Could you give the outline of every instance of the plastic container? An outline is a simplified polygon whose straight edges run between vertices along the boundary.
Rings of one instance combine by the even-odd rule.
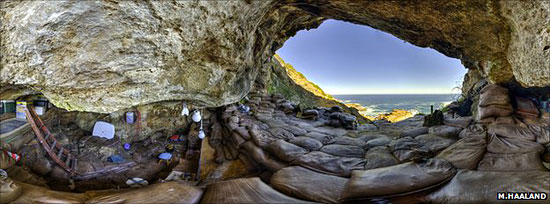
[[[131,124],[133,124],[135,121],[135,113],[130,111],[131,112],[126,112],[126,123]]]
[[[32,102],[24,101],[17,101],[16,104],[16,118],[21,119],[27,120],[26,119],[25,110],[26,110],[28,105],[32,105]]]
[[[3,113],[11,113],[16,112],[16,101],[14,100],[1,100],[2,107]]]

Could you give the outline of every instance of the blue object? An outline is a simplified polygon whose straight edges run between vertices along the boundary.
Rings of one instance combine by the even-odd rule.
[[[172,156],[172,154],[167,152],[163,152],[165,153],[161,153],[158,157],[159,159],[164,160],[170,160]]]
[[[110,162],[116,163],[120,163],[125,161],[124,158],[123,158],[119,155],[114,155],[110,156],[107,160]]]
[[[126,150],[130,150],[131,146],[129,143],[125,143],[123,146],[124,149]]]

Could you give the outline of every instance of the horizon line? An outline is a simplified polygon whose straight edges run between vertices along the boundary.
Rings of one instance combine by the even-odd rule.
[[[462,94],[460,93],[348,93],[350,94],[342,93],[336,94],[328,93],[331,95],[443,95],[458,94]]]

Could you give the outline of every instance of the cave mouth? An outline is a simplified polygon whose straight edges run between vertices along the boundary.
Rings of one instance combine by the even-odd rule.
[[[294,77],[298,83],[311,89],[319,89],[319,93],[326,93],[347,104],[355,104],[362,114],[371,117],[389,113],[394,109],[404,110],[412,113],[430,114],[431,108],[440,109],[460,98],[463,79],[468,70],[461,64],[460,60],[446,56],[437,51],[430,48],[421,48],[400,39],[388,33],[363,25],[359,25],[333,19],[324,21],[317,29],[299,31],[296,35],[287,40],[281,48],[276,52],[286,66],[295,69],[298,75],[302,76],[304,81],[311,80],[310,84],[300,81],[299,77]]]

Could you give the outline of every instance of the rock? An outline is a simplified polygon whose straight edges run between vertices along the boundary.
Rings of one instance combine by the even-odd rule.
[[[443,116],[443,112],[442,112],[439,110],[435,110],[434,113],[431,114],[424,117],[424,121],[423,126],[429,127],[438,125],[442,125],[443,123],[444,118]]]
[[[366,161],[365,168],[366,169],[372,169],[384,167],[391,166],[399,164],[399,162],[392,154],[387,146],[378,146],[372,148],[368,150],[364,157]]]
[[[296,137],[288,141],[291,143],[300,146],[310,151],[315,151],[320,149],[323,145],[321,142],[315,139],[308,137]]]
[[[321,148],[319,151],[327,153],[336,156],[346,157],[350,157],[363,158],[365,152],[363,148],[356,146],[347,145],[331,144],[332,145],[327,145]]]
[[[282,169],[274,174],[269,183],[277,190],[290,196],[322,203],[338,203],[341,195],[344,189],[348,179],[335,176],[318,173],[298,166],[293,166]]]
[[[546,26],[548,9],[545,2],[502,2],[488,3],[449,1],[442,5],[431,2],[413,3],[387,2],[365,2],[359,3],[342,0],[333,0],[329,3],[311,2],[300,4],[267,1],[235,2],[230,3],[196,2],[177,3],[173,2],[123,2],[119,3],[87,1],[81,2],[12,2],[1,5],[6,12],[2,17],[2,49],[6,54],[2,63],[1,84],[28,87],[39,90],[58,107],[73,110],[107,113],[137,105],[169,100],[185,100],[201,106],[218,106],[239,101],[250,89],[251,83],[275,51],[291,36],[299,30],[318,26],[324,19],[333,18],[365,25],[388,32],[418,46],[431,47],[448,56],[460,58],[467,68],[482,70],[491,83],[506,82],[514,78],[526,87],[540,87],[550,85],[550,75],[545,69],[550,63],[547,57],[548,35]],[[493,15],[496,6],[503,15]],[[48,12],[36,13],[34,8],[40,8]],[[444,8],[456,8],[450,12]],[[56,15],[64,13],[73,15]]]

